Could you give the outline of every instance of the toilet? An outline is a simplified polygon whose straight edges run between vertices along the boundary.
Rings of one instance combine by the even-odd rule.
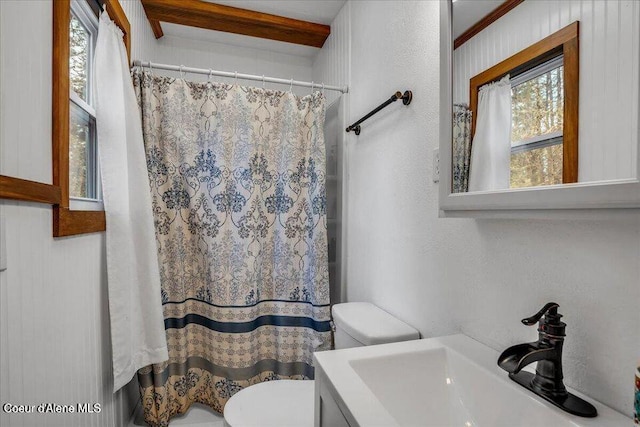
[[[264,382],[245,388],[229,399],[224,410],[224,426],[229,427],[312,427],[314,423],[314,381],[286,380]],[[335,326],[335,349],[342,349],[419,339],[419,334],[417,330],[370,303],[354,302],[333,305],[332,315]]]

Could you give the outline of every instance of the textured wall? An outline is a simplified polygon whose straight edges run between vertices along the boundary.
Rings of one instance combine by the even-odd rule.
[[[413,89],[415,98],[410,106],[392,105],[366,123],[359,137],[350,136],[347,145],[348,166],[346,227],[347,231],[347,296],[350,301],[370,301],[416,327],[425,337],[462,332],[498,350],[536,337],[535,329],[523,327],[519,321],[552,299],[558,302],[568,324],[565,351],[565,376],[568,384],[621,411],[630,415],[634,372],[640,338],[640,220],[639,216],[623,218],[612,212],[597,220],[483,220],[438,218],[438,187],[431,180],[432,150],[438,147],[439,47],[439,7],[436,1],[353,1],[350,9],[351,56],[335,60],[350,61],[350,120],[360,117],[396,90]]]
[[[0,402],[19,404],[96,402],[102,404],[102,413],[95,415],[79,414],[25,416],[0,413],[0,426],[58,425],[71,426],[122,426],[129,417],[136,399],[136,388],[113,394],[104,245],[104,236],[100,233],[60,239],[52,239],[52,215],[50,206],[0,200],[5,222],[8,269],[0,274]],[[0,6],[0,173],[51,183],[51,59],[52,7],[50,1],[3,1]]]
[[[484,30],[456,50],[454,54],[454,102],[469,103],[469,79],[534,43],[576,21],[580,21],[580,69],[579,182],[635,177],[636,172],[638,121],[638,78],[640,58],[640,3],[634,0],[618,1],[596,0],[554,0],[525,2]]]

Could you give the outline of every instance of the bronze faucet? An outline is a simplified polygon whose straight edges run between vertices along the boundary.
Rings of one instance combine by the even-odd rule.
[[[563,382],[562,361],[562,351],[566,324],[560,320],[562,315],[557,312],[559,304],[550,302],[533,316],[522,320],[523,324],[530,326],[539,321],[538,333],[540,338],[536,342],[521,344],[510,347],[501,354],[498,360],[498,365],[507,372],[512,380],[562,409],[572,414],[584,417],[597,417],[597,411],[593,405],[570,393],[566,389]],[[535,375],[522,369],[533,362],[537,362]]]

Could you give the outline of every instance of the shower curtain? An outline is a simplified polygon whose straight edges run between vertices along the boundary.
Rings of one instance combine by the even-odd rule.
[[[138,373],[145,419],[150,425],[167,425],[172,416],[186,411],[193,402],[203,403],[222,413],[226,401],[242,388],[265,380],[313,378],[312,352],[329,349],[331,341],[326,225],[324,118],[325,99],[319,91],[301,98],[287,92],[209,82],[192,82],[135,70],[133,76],[141,112],[159,258],[165,328],[170,361],[141,369]]]
[[[453,148],[452,152],[453,158],[452,162],[453,170],[453,180],[452,193],[468,192],[469,169],[471,153],[471,125],[472,113],[466,105],[458,104],[454,104],[453,113]]]

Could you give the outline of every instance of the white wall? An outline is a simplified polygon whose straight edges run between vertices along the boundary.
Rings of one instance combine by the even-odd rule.
[[[134,387],[113,395],[104,244],[104,235],[99,233],[59,239],[52,239],[52,211],[50,206],[10,201],[0,201],[0,207],[6,223],[7,270],[0,273],[0,403],[37,404],[46,402],[64,404],[83,402],[102,404],[102,413],[95,415],[79,414],[25,416],[0,413],[0,426],[60,425],[69,426],[110,426],[123,425],[129,417],[138,392]],[[0,174],[51,183],[51,90],[52,6],[50,1],[4,1],[0,2]]]
[[[201,68],[268,76],[307,81],[312,80],[312,58],[283,53],[213,42],[209,31],[192,28],[192,33],[201,38],[180,37],[167,34],[158,40],[154,37],[142,6],[139,0],[119,0],[132,25],[131,59]],[[187,74],[187,80],[207,81],[208,75]],[[302,95],[310,94],[310,88],[293,88],[293,92]],[[288,90],[288,86],[276,84],[266,83],[264,87]],[[239,84],[262,86],[262,82],[241,80]],[[234,82],[233,78],[214,77],[213,81]],[[165,72],[155,69],[155,73],[179,76],[174,72]]]
[[[156,48],[152,54],[152,62],[181,65],[207,69],[211,68],[218,70],[259,75],[289,79],[311,81],[311,58],[297,56],[244,47],[228,45],[188,38],[170,36],[166,35],[158,40]],[[282,90],[289,90],[287,85],[266,83],[264,87]],[[257,81],[245,81],[239,79],[238,83],[242,85],[262,87],[262,83]],[[292,92],[302,95],[311,94],[311,89],[294,87]],[[188,79],[205,81],[209,76],[189,74]],[[232,83],[235,79],[229,78],[214,77],[212,81],[224,81]]]
[[[198,29],[190,30],[196,38],[176,36],[168,34],[157,40],[153,36],[139,0],[127,0],[122,3],[128,16],[140,17],[138,32],[145,35],[136,37],[135,31],[132,43],[132,59],[175,65],[234,72],[298,80],[311,81],[312,67],[312,58],[254,48],[212,42],[210,32]],[[205,82],[209,76],[188,73],[187,79]],[[286,85],[266,83],[264,87],[282,90],[289,90]],[[262,87],[262,83],[257,81],[240,80],[238,84]],[[293,92],[300,95],[310,94],[311,89],[294,87]],[[234,79],[214,76],[212,80],[233,83]],[[155,73],[178,76],[179,73],[154,70]]]
[[[6,226],[8,269],[0,274],[0,401],[21,404],[48,402],[67,404],[81,402],[102,403],[102,412],[98,415],[9,415],[0,411],[0,425],[23,426],[39,425],[90,426],[118,426],[126,423],[138,398],[135,381],[123,392],[112,395],[112,380],[104,237],[101,233],[58,239],[52,239],[51,207],[43,205],[1,200],[0,205]],[[0,174],[51,183],[51,59],[52,7],[50,1],[2,1],[0,7]],[[208,68],[215,67],[242,72],[294,78],[300,80],[311,80],[311,59],[170,37],[156,43],[139,0],[122,0],[122,5],[131,23],[133,58]]]
[[[638,92],[640,53],[640,3],[634,0],[618,1],[596,0],[525,1],[454,51],[454,103],[469,103],[469,80],[476,75],[575,21],[580,21],[579,174],[579,182],[630,178],[635,176],[636,170],[638,122]]]
[[[366,122],[359,138],[350,134],[347,146],[347,259],[347,298],[351,301],[370,301],[418,328],[425,337],[462,332],[498,350],[537,337],[534,329],[523,326],[519,320],[534,313],[551,299],[559,303],[568,325],[564,364],[566,383],[623,412],[631,413],[634,368],[639,356],[640,330],[640,217],[621,218],[613,213],[601,220],[483,220],[438,218],[438,187],[431,180],[432,150],[438,147],[439,47],[439,20],[438,1],[352,1],[349,22],[340,25],[350,25],[351,56],[331,59],[350,62],[349,120],[357,119],[396,90],[413,89],[414,99],[411,106],[393,105]]]
[[[122,7],[126,14],[131,26],[131,36],[130,40],[131,54],[131,59],[141,59],[150,57],[156,46],[156,40],[148,21],[140,0],[119,0]]]
[[[438,2],[349,2],[350,17],[334,22],[339,54],[319,56],[313,68],[329,70],[349,64],[350,81],[351,94],[346,96],[349,119],[358,118],[396,90],[413,89],[415,101],[408,107],[393,105],[365,124],[361,136],[347,138],[346,228],[348,232],[348,299],[371,301],[431,336],[461,331],[497,349],[533,338],[535,333],[518,322],[552,299],[560,303],[568,325],[565,358],[567,383],[623,412],[630,413],[634,363],[639,355],[640,329],[640,219],[606,219],[595,221],[525,221],[437,219],[437,186],[430,181],[431,150],[438,146]],[[98,234],[52,240],[50,208],[34,204],[1,201],[7,224],[8,271],[0,272],[0,402],[50,401],[64,403],[93,399],[104,404],[104,413],[93,417],[61,416],[46,418],[49,425],[105,426],[122,425],[128,414],[130,401],[120,394],[112,397],[103,236]],[[41,2],[1,1],[0,6],[0,173],[51,182],[50,60],[51,8]],[[233,58],[232,47],[216,47],[166,39],[158,52],[138,0],[122,1],[133,28],[133,57],[210,68],[222,62],[241,72],[300,74],[293,78],[316,79],[308,59],[258,56],[265,67],[249,58],[255,51]],[[0,413],[0,425],[25,426],[43,422],[39,418],[10,417]]]

